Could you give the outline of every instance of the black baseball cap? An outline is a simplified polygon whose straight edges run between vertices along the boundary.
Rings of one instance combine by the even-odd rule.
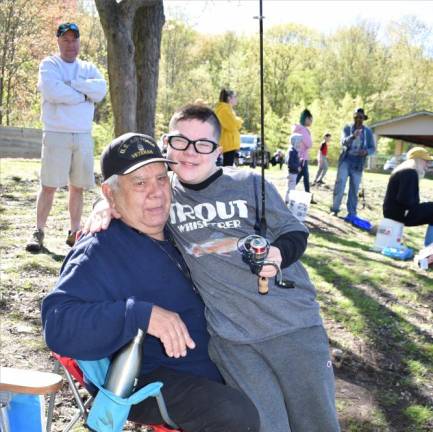
[[[147,135],[135,133],[126,133],[113,140],[104,150],[101,156],[101,170],[104,180],[116,174],[121,175],[129,174],[142,166],[155,162],[176,163],[174,161],[164,158],[159,147],[153,138]]]
[[[59,37],[66,33],[69,30],[74,32],[75,36],[75,38],[79,38],[80,36],[79,30],[78,26],[74,23],[66,22],[68,23],[63,23],[59,25],[58,30],[57,28],[56,36]]]

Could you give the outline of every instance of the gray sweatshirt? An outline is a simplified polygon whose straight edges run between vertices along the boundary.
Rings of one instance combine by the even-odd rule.
[[[189,267],[194,281],[206,305],[206,316],[210,333],[238,343],[248,343],[259,342],[304,328],[322,324],[314,287],[301,263],[297,261],[283,270],[283,277],[295,283],[295,289],[283,289],[274,285],[273,279],[269,279],[269,293],[263,296],[258,293],[258,277],[250,271],[237,248],[238,239],[255,233],[254,228],[256,221],[256,202],[260,204],[261,178],[250,171],[224,168],[224,174],[200,190],[194,190],[181,184],[176,176],[173,176],[173,202],[170,215],[170,223],[174,237]],[[293,231],[308,231],[305,227],[290,213],[277,190],[270,183],[266,182],[266,217],[268,226],[267,237],[270,243],[283,234]]]

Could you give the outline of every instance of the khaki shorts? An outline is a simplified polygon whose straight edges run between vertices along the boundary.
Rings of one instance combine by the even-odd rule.
[[[76,187],[88,189],[94,187],[94,174],[93,141],[90,133],[72,133],[50,132],[44,132],[42,140],[41,169],[41,185],[49,187],[62,187],[69,184]]]

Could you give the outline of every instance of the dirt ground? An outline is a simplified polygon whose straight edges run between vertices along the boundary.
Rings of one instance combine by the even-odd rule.
[[[54,286],[60,265],[69,248],[64,243],[66,230],[65,191],[61,191],[56,198],[57,206],[51,219],[46,249],[40,254],[33,255],[24,251],[24,246],[32,227],[37,183],[35,179],[26,180],[20,177],[9,176],[2,181],[1,190],[2,200],[0,213],[3,236],[1,249],[3,274],[0,304],[1,324],[1,366],[51,371],[54,367],[54,362],[44,344],[41,332],[40,313],[41,300]],[[433,430],[433,423],[426,421],[421,426],[408,422],[407,416],[402,416],[402,408],[411,400],[428,407],[433,407],[433,382],[407,383],[407,370],[401,363],[401,353],[391,341],[393,337],[386,327],[376,328],[374,340],[355,336],[343,325],[327,316],[325,322],[330,339],[336,379],[337,403],[342,431],[422,431]],[[331,188],[326,185],[314,190],[314,197],[320,204],[311,207],[306,223],[311,232],[310,247],[315,245],[315,235],[338,235],[350,239],[361,238],[363,242],[373,241],[374,237],[370,234],[360,232],[340,219],[328,215]],[[417,307],[412,318],[416,323],[419,334],[432,348],[433,290],[429,290]],[[66,382],[57,396],[53,432],[59,432],[70,419],[75,409]],[[378,290],[367,284],[361,290],[385,306],[397,300],[388,292]],[[381,198],[382,191],[377,191],[372,185],[365,208],[366,213],[372,212]],[[284,194],[285,175],[277,171],[269,177]],[[395,261],[392,265],[397,270],[409,264]],[[86,213],[96,192],[92,192],[86,202]],[[426,283],[432,283],[431,275],[422,275]],[[381,349],[374,349],[376,343]],[[401,343],[410,343],[405,339]]]

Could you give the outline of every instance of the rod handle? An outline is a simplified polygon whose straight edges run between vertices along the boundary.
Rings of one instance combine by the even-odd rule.
[[[268,279],[264,277],[259,277],[258,280],[258,290],[259,294],[264,295],[268,294],[269,288],[268,283]]]

